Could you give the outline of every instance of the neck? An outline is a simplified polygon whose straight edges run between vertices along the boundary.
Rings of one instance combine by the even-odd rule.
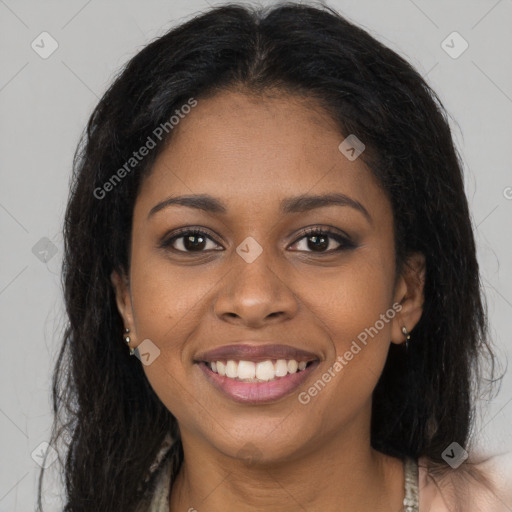
[[[387,512],[395,512],[401,508],[404,495],[403,486],[404,475],[402,462],[398,459],[387,456],[371,448],[368,434],[362,438],[356,424],[351,431],[345,431],[333,436],[326,435],[297,454],[278,461],[246,461],[227,456],[200,439],[182,434],[184,460],[172,488],[170,511],[225,511],[228,503],[230,510],[284,512],[291,509],[345,512],[363,512],[368,510]]]

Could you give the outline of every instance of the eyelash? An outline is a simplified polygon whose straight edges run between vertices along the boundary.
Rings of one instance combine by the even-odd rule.
[[[330,254],[355,248],[355,244],[351,242],[348,238],[332,231],[319,228],[306,228],[301,232],[299,237],[291,244],[294,245],[303,238],[307,238],[314,235],[317,236],[325,236],[331,238],[341,245],[338,248],[316,253],[317,254]],[[204,237],[218,244],[206,231],[195,228],[182,228],[172,235],[173,236],[164,240],[159,247],[164,249],[166,248],[170,248],[178,253],[186,254],[203,253],[209,251],[189,251],[179,250],[172,248],[172,244],[178,239],[183,238],[187,235],[191,235]],[[307,252],[315,254],[315,251],[298,251],[301,252]]]

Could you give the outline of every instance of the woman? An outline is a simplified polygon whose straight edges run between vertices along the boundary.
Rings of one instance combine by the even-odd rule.
[[[103,97],[89,121],[87,133],[75,159],[75,173],[65,221],[64,286],[69,321],[54,380],[55,440],[69,436],[65,467],[67,511],[241,511],[376,511],[507,510],[504,496],[471,454],[470,439],[474,392],[481,356],[490,356],[474,241],[461,170],[442,105],[435,94],[407,62],[332,10],[291,4],[261,11],[233,4],[216,8],[166,33],[135,56]]]

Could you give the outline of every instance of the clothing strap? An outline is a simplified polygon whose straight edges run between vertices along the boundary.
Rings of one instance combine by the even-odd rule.
[[[404,462],[405,490],[405,497],[403,501],[403,512],[419,512],[419,473],[417,461],[409,457],[406,457]]]

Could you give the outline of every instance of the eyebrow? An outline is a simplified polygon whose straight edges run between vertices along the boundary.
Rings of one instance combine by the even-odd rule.
[[[372,218],[366,208],[358,201],[344,194],[338,193],[330,193],[319,195],[310,195],[304,194],[297,196],[283,199],[280,204],[280,210],[281,214],[301,213],[315,209],[334,205],[351,207],[364,215],[370,224],[372,224]],[[228,210],[227,206],[220,200],[208,194],[195,194],[167,198],[153,207],[148,214],[148,219],[158,212],[170,206],[182,206],[202,210],[210,213],[221,214],[226,214]]]

